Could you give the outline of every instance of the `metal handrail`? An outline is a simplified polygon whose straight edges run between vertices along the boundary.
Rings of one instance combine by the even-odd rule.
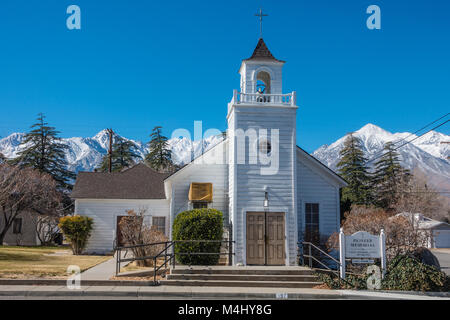
[[[140,247],[155,245],[159,245],[167,243],[169,243],[172,241],[165,241],[163,242],[159,242],[143,244],[138,244],[134,245],[124,246],[116,247],[116,249],[128,249]]]
[[[185,253],[181,252],[177,253],[173,252],[174,257],[173,262],[173,267],[175,270],[176,260],[175,255],[222,255],[227,254],[229,257],[229,264],[231,265],[231,256],[236,254],[232,251],[233,244],[235,241],[228,239],[226,240],[173,240],[174,243],[179,242],[207,242],[205,243],[212,242],[229,243],[228,252],[226,253],[221,253],[223,252],[215,253],[217,252],[212,253],[198,252],[189,252]]]
[[[328,254],[317,246],[310,242],[302,242],[297,244],[308,245],[309,247],[309,254],[301,254],[305,257],[309,258],[310,262],[309,264],[312,269],[312,260],[316,261],[318,263],[327,269],[323,271],[329,271],[333,274],[338,277],[340,281],[344,281],[346,283],[351,287],[354,287],[354,285],[345,279],[343,279],[340,275],[340,274],[339,270],[335,270],[332,269],[326,265],[321,261],[312,255],[311,247],[315,248],[317,250],[322,254],[329,258],[333,261],[338,265],[338,269],[341,267],[341,262],[336,259],[330,255]],[[303,252],[303,245],[302,247],[301,246]],[[304,259],[303,260],[303,265],[304,263]],[[300,246],[297,247],[300,248]]]
[[[173,263],[173,268],[175,268],[176,260],[176,255],[222,255],[226,254],[230,257],[235,254],[232,250],[232,245],[235,241],[229,239],[225,240],[177,240],[144,244],[133,245],[117,247],[114,248],[116,252],[116,276],[120,270],[120,263],[124,262],[146,260],[153,260],[154,276],[154,283],[157,283],[156,279],[156,275],[159,270],[163,267],[167,268],[167,264]],[[175,253],[175,249],[174,247],[177,242],[181,243],[192,242],[219,243],[229,243],[228,252],[212,252],[208,253],[202,252],[183,252]],[[157,254],[153,256],[135,257],[124,259],[122,259],[121,254],[122,250],[125,250],[139,247],[161,245],[163,244],[165,245],[164,249]],[[157,259],[164,256],[164,263],[157,267]],[[169,248],[173,248],[173,253],[168,253]]]
[[[126,250],[125,252],[125,256],[123,257],[126,257],[128,250],[129,249],[148,246],[152,246],[165,244],[170,243],[170,241],[167,241],[163,242],[159,242],[143,244],[139,244],[126,246],[115,247],[116,255],[116,276],[117,276],[120,270],[120,266],[121,262],[128,262],[135,261],[148,260],[155,259],[156,256],[133,257],[125,259],[122,259],[121,254],[122,250]]]
[[[301,244],[307,245],[311,246],[317,250],[322,254],[329,258],[333,261],[337,263],[339,267],[341,265],[340,261],[339,261],[330,255],[328,254],[317,246],[310,242],[302,242]]]

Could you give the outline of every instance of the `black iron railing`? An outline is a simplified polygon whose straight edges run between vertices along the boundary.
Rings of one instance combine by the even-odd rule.
[[[352,283],[340,277],[340,272],[341,262],[332,256],[327,253],[316,245],[310,242],[299,242],[297,247],[298,249],[298,261],[299,265],[306,265],[313,269],[314,263],[324,268],[315,268],[322,272],[327,272],[332,275],[338,278],[339,280],[344,282],[351,287],[355,287]],[[336,265],[336,269],[331,268],[329,264],[322,261],[325,260],[329,260],[326,262],[331,262]]]
[[[228,264],[231,265],[233,256],[235,254],[233,251],[233,243],[235,242],[230,239],[226,239],[224,240],[179,240],[135,245],[115,247],[116,263],[116,277],[120,271],[121,263],[138,261],[151,260],[153,261],[153,280],[156,285],[158,283],[156,279],[158,271],[164,267],[167,270],[168,265],[172,264],[172,268],[176,268],[176,256],[185,255],[228,255]],[[192,251],[184,252],[176,252],[175,247],[175,243],[190,243],[188,242],[205,243],[227,243],[226,252],[215,252],[196,252]],[[135,248],[150,247],[152,246],[165,246],[162,250],[155,255],[151,256],[142,256],[126,258],[127,252]],[[164,263],[157,265],[159,259],[164,258]],[[125,252],[124,256],[122,257],[123,252]]]
[[[306,265],[313,269],[313,262],[323,267],[328,270],[334,271],[338,271],[341,265],[340,261],[335,258],[327,253],[316,245],[310,242],[302,242],[298,244],[298,250],[299,264]],[[329,264],[322,261],[327,260],[332,264],[336,264],[336,270],[332,269]]]

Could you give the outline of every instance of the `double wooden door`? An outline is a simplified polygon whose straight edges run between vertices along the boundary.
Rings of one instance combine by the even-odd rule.
[[[247,212],[246,221],[246,256],[248,265],[285,265],[285,222],[284,213],[268,212]]]

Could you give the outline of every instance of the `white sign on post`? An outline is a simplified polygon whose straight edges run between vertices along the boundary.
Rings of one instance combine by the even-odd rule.
[[[359,231],[349,236],[346,236],[345,245],[346,258],[381,258],[380,249],[380,245],[379,236],[374,236],[367,232],[363,231]]]
[[[384,230],[382,229],[379,236],[376,236],[364,231],[360,231],[348,236],[345,235],[342,228],[341,228],[339,236],[340,252],[340,275],[342,279],[345,279],[345,272],[346,258],[352,258],[352,262],[355,263],[370,264],[374,262],[372,258],[381,258],[382,277],[384,278],[386,267],[385,244],[385,237]]]

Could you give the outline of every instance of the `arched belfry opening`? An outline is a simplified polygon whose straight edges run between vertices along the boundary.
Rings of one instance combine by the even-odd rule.
[[[265,71],[261,71],[257,73],[256,80],[256,92],[259,93],[266,94],[270,94],[271,92],[271,81],[270,74]]]
[[[271,53],[264,42],[264,41],[261,37],[251,57],[243,60],[239,72],[241,75],[241,93],[252,95],[258,94],[271,95],[278,95],[282,94],[282,68],[285,62],[281,60],[276,59]],[[254,99],[254,96],[248,96],[249,99]]]

